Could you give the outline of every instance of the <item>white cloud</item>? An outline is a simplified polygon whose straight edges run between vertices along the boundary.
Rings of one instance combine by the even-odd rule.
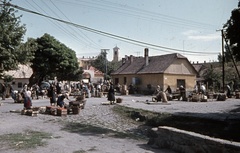
[[[206,34],[200,34],[200,32],[195,30],[189,30],[182,33],[182,34],[186,36],[187,36],[188,39],[191,40],[207,41],[209,41],[220,40],[221,38],[221,37],[220,33]]]

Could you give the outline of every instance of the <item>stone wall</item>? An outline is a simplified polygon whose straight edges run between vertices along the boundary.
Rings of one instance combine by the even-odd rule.
[[[221,139],[214,138],[196,133],[177,129],[171,127],[161,126],[157,128],[154,128],[150,131],[149,136],[150,138],[148,144],[155,148],[167,148],[175,151],[179,153],[194,153],[192,152],[201,153],[214,153],[212,152],[221,153],[239,153],[240,151],[240,143],[236,142],[233,142]]]

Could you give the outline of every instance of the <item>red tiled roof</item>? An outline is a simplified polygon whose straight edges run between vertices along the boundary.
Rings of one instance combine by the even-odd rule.
[[[103,72],[102,72],[94,67],[92,66],[90,66],[89,69],[90,70],[94,71],[95,75],[103,75]]]

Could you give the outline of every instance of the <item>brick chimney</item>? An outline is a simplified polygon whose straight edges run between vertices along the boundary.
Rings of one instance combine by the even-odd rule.
[[[145,62],[145,66],[147,66],[149,63],[149,55],[148,57],[149,52],[148,48],[145,48],[144,51]]]
[[[130,55],[130,63],[133,63],[133,55]]]
[[[126,58],[122,58],[122,65],[125,64],[126,60]]]

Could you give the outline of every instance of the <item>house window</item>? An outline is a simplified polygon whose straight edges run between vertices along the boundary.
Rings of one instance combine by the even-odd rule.
[[[185,79],[177,79],[177,88],[178,88],[182,85],[185,89]]]
[[[15,85],[15,82],[12,82],[12,85]]]
[[[132,80],[132,84],[135,85],[140,85],[140,79],[136,77],[133,77]]]
[[[127,79],[128,78],[124,77],[124,85],[128,84],[127,83]]]
[[[115,78],[115,81],[114,82],[116,86],[119,82],[119,78]]]
[[[18,88],[22,88],[22,82],[18,82]]]

